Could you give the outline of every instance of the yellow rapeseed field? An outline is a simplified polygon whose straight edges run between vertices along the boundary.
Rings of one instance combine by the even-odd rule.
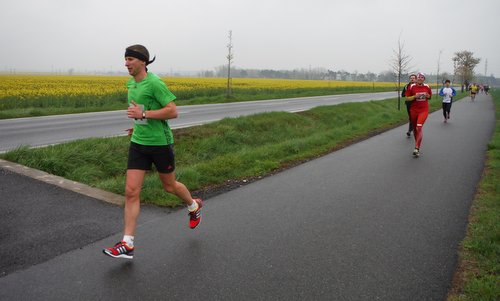
[[[16,97],[20,99],[29,99],[50,96],[65,96],[88,95],[107,95],[126,91],[124,84],[126,77],[83,76],[51,76],[29,75],[0,75],[0,99],[8,97]]]
[[[0,75],[0,100],[4,98],[33,99],[44,97],[51,97],[99,96],[103,96],[121,93],[126,93],[125,84],[129,77],[124,76],[83,76],[79,75],[69,76],[45,75]],[[284,90],[307,89],[362,87],[371,88],[374,84],[376,88],[393,88],[395,83],[371,82],[333,81],[313,80],[258,79],[232,79],[232,91],[259,90]],[[191,96],[199,93],[202,97],[207,90],[224,90],[228,79],[220,78],[173,78],[169,77],[163,79],[174,94],[188,92]]]

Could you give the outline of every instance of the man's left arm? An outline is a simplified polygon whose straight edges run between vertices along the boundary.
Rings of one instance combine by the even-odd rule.
[[[153,119],[164,120],[173,119],[178,117],[178,113],[176,105],[174,101],[176,99],[175,95],[171,93],[164,82],[160,80],[154,83],[153,90],[154,97],[158,100],[157,101],[162,107],[161,109],[146,111],[144,116],[149,119]]]
[[[177,118],[178,114],[176,104],[172,101],[168,102],[163,108],[155,110],[143,110],[134,102],[136,101],[131,101],[132,106],[128,107],[127,114],[129,118],[140,119],[155,119],[164,120]]]
[[[174,101],[170,101],[169,103],[162,108],[157,110],[149,110],[144,112],[145,118],[150,119],[157,119],[161,120],[174,119],[178,117],[178,113],[176,105]]]

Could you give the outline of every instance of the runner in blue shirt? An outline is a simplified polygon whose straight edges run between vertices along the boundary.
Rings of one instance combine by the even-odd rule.
[[[456,94],[456,90],[452,87],[450,87],[451,82],[447,79],[445,82],[445,86],[440,89],[439,94],[439,95],[443,97],[442,103],[442,107],[444,119],[444,123],[448,123],[447,122],[450,118],[450,112],[452,104],[453,98]]]

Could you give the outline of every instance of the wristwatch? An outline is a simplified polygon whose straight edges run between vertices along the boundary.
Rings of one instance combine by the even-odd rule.
[[[144,119],[146,119],[146,111],[144,111],[146,110],[142,111],[142,116],[141,120]]]

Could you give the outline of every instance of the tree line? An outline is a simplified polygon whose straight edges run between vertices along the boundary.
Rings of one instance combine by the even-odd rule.
[[[289,70],[259,69],[247,69],[235,67],[231,67],[231,77],[236,78],[263,78],[286,79],[315,80],[334,80],[345,81],[394,82],[397,78],[392,70],[388,70],[378,73],[371,72],[361,73],[356,71],[350,72],[342,69],[337,71],[324,68],[304,68]],[[446,79],[450,79],[457,84],[461,84],[461,78],[457,75],[446,72],[441,72],[438,77],[434,74],[426,74],[428,82],[442,82]],[[199,72],[197,76],[210,78],[217,77],[227,77],[228,70],[226,65],[215,67],[215,70],[207,70]],[[482,75],[476,75],[473,77],[479,83],[488,82],[492,85],[500,85],[500,80],[491,75],[486,77]],[[402,77],[405,82],[411,72],[403,72]]]

